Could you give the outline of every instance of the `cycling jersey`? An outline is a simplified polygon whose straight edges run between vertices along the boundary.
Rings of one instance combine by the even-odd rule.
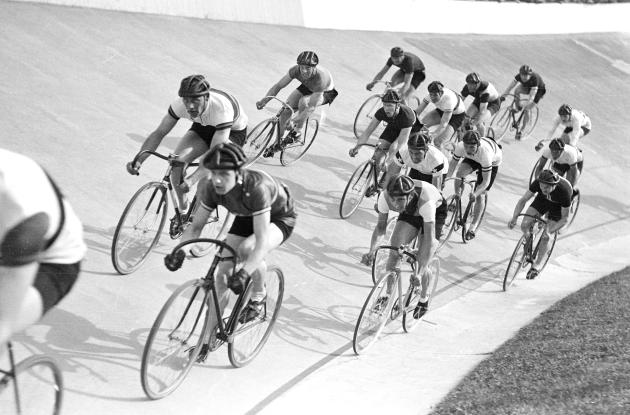
[[[416,114],[411,108],[403,104],[401,104],[398,111],[393,116],[388,117],[383,108],[381,108],[375,112],[374,118],[387,124],[380,138],[392,144],[398,137],[402,129],[406,128],[413,127],[416,122]]]
[[[559,115],[556,115],[554,122],[554,131],[560,124],[566,128],[571,128],[571,131],[577,131],[581,128],[591,129],[591,122],[590,117],[583,112],[576,109],[572,109],[570,117],[568,121],[563,121]]]
[[[551,160],[555,163],[563,165],[568,165],[570,166],[578,163],[579,162],[583,161],[583,156],[581,151],[574,147],[566,144],[562,152],[557,158],[553,158],[551,150],[547,146],[543,151],[542,156],[547,159]]]
[[[479,106],[479,103],[488,103],[498,101],[500,96],[494,85],[493,85],[487,81],[481,81],[480,85],[479,85],[475,91],[471,93],[466,84],[463,88],[461,92],[461,96],[465,98],[465,97],[470,96],[474,97],[474,104]]]
[[[400,64],[395,64],[390,56],[386,63],[386,66],[390,67],[393,65],[398,67],[405,73],[411,73],[419,71],[424,71],[425,67],[421,59],[417,55],[408,52],[404,52],[404,58]]]
[[[443,93],[438,102],[434,104],[437,110],[440,111],[440,114],[444,112],[451,112],[455,115],[461,114],[465,113],[466,108],[463,99],[460,95],[453,91],[447,88],[443,88]],[[427,104],[432,103],[428,94],[422,101]]]
[[[529,189],[530,192],[537,194],[537,198],[541,198],[549,202],[566,208],[570,207],[573,193],[573,189],[570,183],[564,178],[560,177],[560,181],[550,193],[547,197],[541,190],[539,181],[535,180],[530,184]]]
[[[394,161],[395,164],[401,167],[407,166],[418,171],[424,175],[438,176],[447,173],[448,169],[448,161],[445,155],[433,145],[429,145],[424,158],[420,163],[414,163],[412,160],[407,146],[405,145],[397,152]]]
[[[71,206],[54,188],[51,181],[41,167],[34,161],[28,157],[0,148],[0,243],[5,243],[5,236],[16,226],[36,214],[43,213],[48,217],[48,228],[41,232],[47,240],[53,242],[38,256],[37,261],[41,263],[60,264],[73,264],[79,262],[84,256],[87,249],[83,239],[82,225]]]
[[[522,84],[522,86],[528,90],[533,87],[537,87],[541,90],[545,90],[545,84],[541,76],[536,73],[532,73],[527,81],[523,82],[520,77],[520,74],[516,74],[514,78],[517,82]]]
[[[334,88],[333,78],[329,70],[320,65],[316,67],[313,75],[306,79],[301,73],[297,64],[289,69],[288,74],[289,78],[297,80],[312,93],[316,93],[331,90]],[[303,95],[309,95],[308,93]]]
[[[475,161],[481,166],[481,170],[489,172],[492,170],[492,167],[498,167],[502,161],[502,150],[496,142],[486,137],[482,137],[476,152],[471,156],[466,153],[463,141],[459,142],[455,147],[453,154],[453,158],[455,161],[459,161],[463,159],[467,159]]]
[[[430,183],[417,181],[416,184],[416,190],[412,195],[404,210],[401,214],[417,217],[422,217],[424,222],[435,222],[436,216],[436,210],[443,202],[443,197],[440,191]],[[385,197],[386,191],[379,193],[376,208],[378,213],[387,213],[394,208],[389,205],[388,197]]]
[[[212,88],[206,107],[200,115],[194,118],[189,115],[184,104],[183,98],[179,98],[171,104],[168,110],[169,115],[178,120],[182,118],[190,120],[203,126],[210,126],[217,130],[229,129],[239,131],[245,129],[247,126],[248,119],[246,115],[241,109],[241,105],[235,97],[223,91]]]

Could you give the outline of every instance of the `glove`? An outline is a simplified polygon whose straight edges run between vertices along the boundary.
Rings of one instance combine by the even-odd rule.
[[[129,162],[126,164],[126,168],[129,174],[134,175],[139,175],[139,171],[140,165],[141,164],[137,163],[134,165],[133,162]]]
[[[375,82],[371,82],[366,85],[366,89],[370,92],[375,84]]]
[[[349,150],[349,156],[351,157],[355,157],[358,153],[358,148],[354,147]]]
[[[538,151],[539,151],[543,148],[544,144],[543,141],[539,141],[535,147],[535,150]]]
[[[256,102],[256,106],[258,110],[259,110],[263,109],[266,105],[268,101],[268,100],[263,99],[261,100]]]
[[[165,256],[164,261],[166,268],[171,271],[175,271],[181,268],[186,255],[182,249],[180,249],[173,254],[169,254]]]
[[[248,273],[243,269],[241,269],[235,273],[228,278],[228,286],[235,294],[240,295],[243,291],[245,287],[246,282],[250,277]]]
[[[368,252],[362,256],[361,263],[367,266],[371,266],[374,260],[374,256],[373,254]]]

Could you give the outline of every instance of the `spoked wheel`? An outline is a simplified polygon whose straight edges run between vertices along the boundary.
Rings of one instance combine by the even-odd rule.
[[[524,139],[530,135],[536,127],[539,115],[539,111],[538,106],[534,105],[531,109],[528,110],[528,117],[527,124],[523,125],[521,129],[521,139]]]
[[[492,127],[488,127],[486,130],[486,136],[490,138],[494,141],[496,142],[496,139],[494,130]]]
[[[536,180],[535,173],[537,169],[538,169],[541,162],[541,159],[539,158],[534,165],[530,174],[529,181],[529,185],[530,185]],[[543,168],[545,167],[544,165]]]
[[[358,139],[365,130],[372,120],[376,111],[382,107],[380,95],[371,95],[360,107],[356,115],[353,128],[355,136]],[[384,130],[384,128],[381,122],[373,134],[379,137]]]
[[[247,157],[248,161],[245,167],[249,166],[262,156],[264,151],[274,136],[276,125],[276,123],[269,119],[258,123],[247,136],[246,140],[242,147]]]
[[[44,356],[32,356],[15,365],[15,377],[5,376],[0,383],[1,390],[7,388],[0,396],[0,406],[3,414],[60,414],[63,397],[63,380],[61,372],[52,358]],[[16,398],[14,389],[16,382],[19,387],[19,394]]]
[[[495,140],[498,144],[505,136],[510,128],[513,128],[511,124],[512,122],[512,118],[511,113],[512,105],[507,106],[502,108],[496,113],[492,119],[491,124],[491,128],[493,129],[495,136]]]
[[[207,223],[201,231],[200,238],[206,238],[224,240],[231,225],[234,217],[226,210],[224,208],[220,207],[213,212],[208,219]],[[218,249],[218,244],[199,242],[190,249],[190,254],[195,257],[202,257],[212,253],[212,254],[216,253]],[[225,210],[225,214],[219,215],[219,209]]]
[[[531,264],[527,259],[526,248],[526,238],[524,234],[519,240],[513,252],[504,276],[503,285],[503,291],[507,291],[508,287],[512,284],[514,280],[521,270],[526,271]]]
[[[459,205],[457,197],[458,196],[452,195],[448,197],[447,202],[447,216],[442,230],[442,234],[439,239],[439,243],[437,249],[439,251],[442,247],[448,240],[455,229],[457,223],[457,219],[459,215]]]
[[[161,182],[150,182],[141,187],[134,195],[125,208],[117,225],[112,242],[111,255],[112,263],[116,271],[121,274],[128,274],[133,272],[143,264],[150,252],[158,242],[165,223],[168,208],[167,187]]]
[[[547,252],[544,257],[540,263],[538,269],[540,275],[547,264],[549,260],[556,242],[558,233],[554,232],[548,242],[548,247]],[[541,230],[537,236],[538,240],[536,243],[536,247],[533,254],[534,262],[537,257],[539,253],[540,247],[541,237],[543,233]]]
[[[394,295],[397,285],[397,276],[387,274],[382,277],[371,290],[363,306],[355,327],[353,339],[353,350],[358,355],[366,352],[371,345],[377,340],[385,325],[390,318],[392,308],[396,295]],[[388,285],[389,280],[391,294],[387,294]]]
[[[567,231],[570,227],[574,220],[579,208],[581,198],[580,193],[581,192],[575,192],[572,198],[567,224],[563,227],[559,233],[563,233]]]
[[[308,118],[300,138],[293,143],[287,144],[280,153],[280,161],[282,165],[287,166],[301,159],[312,145],[317,135],[319,127],[319,120],[315,118]]]
[[[191,280],[178,287],[165,304],[158,315],[151,329],[144,348],[141,367],[141,381],[144,392],[151,399],[163,398],[173,392],[182,382],[196,360],[203,342],[202,334],[206,328],[207,320],[206,315],[208,311],[207,302],[208,291],[202,286],[203,282],[199,280]]]
[[[475,199],[471,199],[468,204],[462,218],[462,239],[464,243],[469,243],[466,239],[466,234],[470,228],[473,222],[474,216],[474,211],[476,203]],[[484,195],[484,207],[480,215],[479,222],[476,230],[477,232],[480,227],[487,208],[487,192]]]
[[[241,367],[252,361],[262,349],[268,338],[272,330],[281,307],[284,290],[284,279],[282,271],[276,267],[270,267],[267,272],[265,278],[266,298],[262,313],[248,322],[245,318],[245,314],[244,310],[247,305],[245,299],[249,299],[253,287],[250,282],[244,296],[238,313],[239,316],[234,323],[232,331],[233,335],[233,341],[228,344],[228,356],[232,365],[236,367]]]
[[[359,206],[364,197],[372,176],[373,164],[368,160],[357,167],[357,168],[353,173],[344,190],[340,203],[339,210],[339,214],[342,219],[346,219],[354,213]]]
[[[421,286],[413,287],[411,284],[404,300],[405,311],[403,314],[402,325],[405,332],[411,332],[423,317],[424,316],[419,314],[419,308],[418,304],[421,298]],[[427,268],[430,278],[428,291],[429,297],[428,304],[428,308],[430,308],[431,302],[434,297],[440,272],[440,264],[439,259],[434,257],[429,263]]]

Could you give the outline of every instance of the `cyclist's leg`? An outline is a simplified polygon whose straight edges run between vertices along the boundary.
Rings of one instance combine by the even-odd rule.
[[[187,131],[178,144],[174,153],[178,155],[177,160],[183,164],[179,166],[174,166],[171,175],[171,182],[181,208],[186,211],[188,202],[182,185],[182,179],[183,171],[186,165],[202,155],[210,148],[210,144],[214,132],[214,128],[194,123],[192,127]]]
[[[413,221],[413,217],[408,217],[408,215],[400,214],[391,236],[390,245],[397,247],[409,244],[417,234],[418,230],[411,222]],[[386,271],[392,271],[400,268],[400,258],[397,252],[391,249],[390,251],[386,266]],[[388,294],[391,294],[395,288],[392,284],[393,280],[389,279],[388,282],[388,286],[387,290]]]
[[[404,98],[407,105],[411,105],[412,101],[411,99],[417,91],[419,86],[426,78],[424,71],[417,71],[413,73],[411,82],[410,87]],[[416,109],[412,107],[412,109]]]
[[[22,330],[37,321],[43,312],[43,304],[41,298],[33,286],[39,264],[34,263],[13,267],[8,267],[0,266],[0,352],[3,345],[8,341],[13,334]]]
[[[316,93],[304,96],[298,103],[298,115],[294,119],[294,128],[301,133],[303,128],[306,121],[313,113],[316,107],[322,105],[324,101],[324,97],[322,93]]]
[[[420,120],[420,121],[427,129],[433,126],[435,126],[439,124],[441,120],[441,115],[438,111],[434,109],[434,110],[430,111],[423,116]],[[437,141],[435,137],[434,136],[433,141],[435,146],[439,146],[440,143],[435,142]]]
[[[392,76],[390,80],[392,87],[402,83],[404,80],[404,73],[401,69],[397,69]]]
[[[305,94],[300,90],[303,87],[301,86],[297,89],[293,90],[287,99],[286,102],[294,111],[298,111],[299,107],[300,101]],[[290,121],[290,112],[287,110],[281,112],[279,123],[279,131],[282,133],[279,135],[283,135],[283,132],[291,128]]]
[[[521,95],[524,94],[528,94],[529,92],[529,88],[525,87],[524,87],[520,82],[516,87],[514,91],[514,103],[515,109],[519,111],[522,110],[521,99]]]
[[[464,185],[463,179],[474,171],[475,166],[471,165],[471,160],[465,158],[460,164],[456,172],[455,177],[462,180],[453,180],[455,194],[461,197]]]
[[[478,228],[482,213],[485,209],[486,200],[486,196],[491,188],[495,180],[496,176],[498,172],[498,166],[493,166],[491,173],[490,182],[487,188],[480,195],[476,197],[473,215],[473,220],[469,230],[474,233]],[[481,171],[477,171],[477,181],[475,185],[475,189],[481,183],[482,177]]]

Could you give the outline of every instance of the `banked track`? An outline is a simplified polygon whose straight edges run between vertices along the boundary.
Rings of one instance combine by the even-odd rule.
[[[79,283],[63,305],[19,339],[26,352],[50,353],[62,362],[68,392],[65,413],[150,413],[161,414],[183,409],[188,413],[242,413],[264,409],[332,363],[348,367],[346,382],[365,382],[364,396],[346,396],[346,404],[376,397],[382,384],[397,385],[399,376],[413,386],[417,374],[401,367],[385,368],[378,372],[386,381],[353,378],[353,365],[370,365],[370,357],[355,359],[350,346],[353,326],[371,282],[367,269],[357,263],[368,243],[374,216],[369,202],[347,222],[337,218],[337,205],[346,179],[365,154],[350,160],[346,153],[352,142],[351,125],[355,110],[367,95],[364,85],[381,66],[390,47],[396,44],[419,54],[428,66],[428,80],[437,79],[458,90],[466,73],[474,69],[503,89],[520,64],[527,62],[544,75],[549,91],[542,104],[542,119],[536,131],[544,134],[550,126],[551,113],[565,100],[588,112],[594,123],[593,133],[583,142],[586,173],[581,182],[583,206],[571,232],[561,238],[556,255],[601,243],[630,230],[630,206],[626,199],[630,187],[623,174],[628,164],[629,75],[619,62],[629,58],[628,36],[617,34],[557,36],[462,36],[332,31],[231,23],[28,4],[0,2],[0,110],[1,146],[33,156],[56,177],[83,220],[89,251]],[[140,179],[127,175],[123,166],[137,150],[144,136],[156,126],[174,97],[179,80],[188,73],[205,73],[214,85],[238,95],[250,117],[250,126],[262,118],[253,104],[288,69],[300,49],[317,49],[323,65],[332,71],[340,95],[329,112],[324,129],[308,155],[294,167],[282,168],[274,161],[258,165],[291,186],[300,210],[299,225],[289,242],[272,256],[288,277],[283,310],[274,335],[259,358],[247,368],[232,371],[222,350],[208,366],[195,368],[177,393],[159,402],[145,402],[139,382],[140,355],[148,330],[165,299],[179,283],[203,273],[204,260],[189,263],[175,275],[164,269],[161,256],[171,245],[165,241],[141,270],[125,278],[115,274],[109,262],[109,246],[117,218],[134,189],[163,172],[158,161],[147,163]],[[442,254],[443,276],[434,305],[440,308],[483,286],[501,296],[499,278],[517,235],[504,227],[536,156],[531,141],[504,144],[505,160],[491,194],[484,228],[472,245],[453,244]],[[405,352],[405,343],[419,341],[423,327],[410,335],[394,337],[392,348],[375,347],[374,356]],[[183,122],[163,143],[170,150],[187,127]],[[315,390],[302,411],[317,412],[319,392]]]

